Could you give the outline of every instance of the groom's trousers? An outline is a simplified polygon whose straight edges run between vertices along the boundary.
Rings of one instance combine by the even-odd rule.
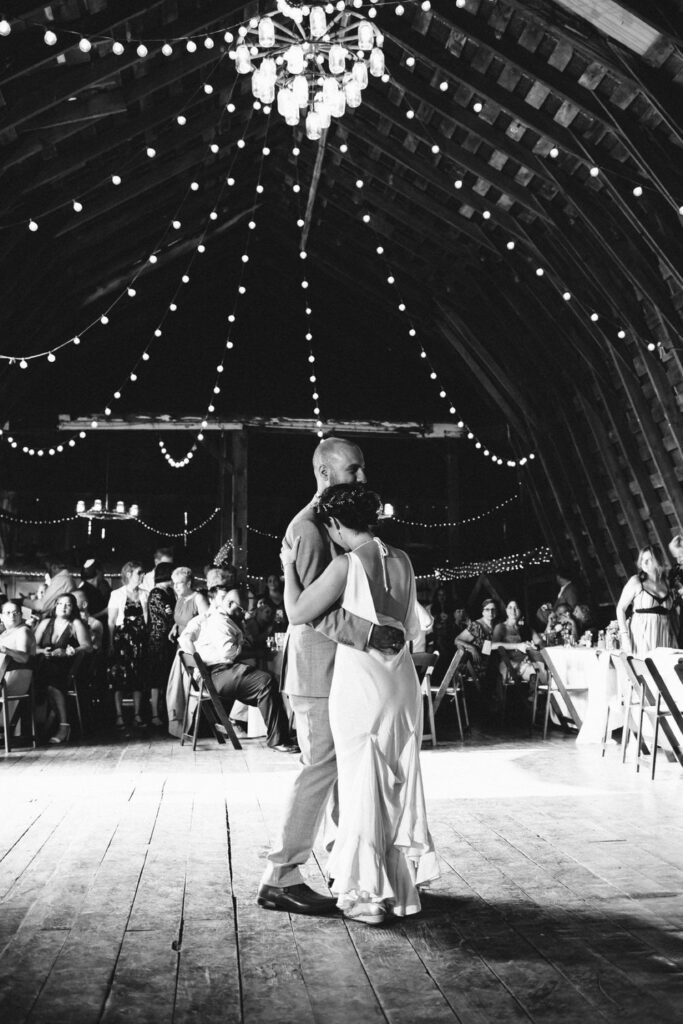
[[[297,741],[301,751],[300,770],[294,781],[284,812],[281,824],[268,857],[268,863],[261,884],[284,887],[302,883],[303,877],[299,867],[309,858],[328,803],[335,825],[338,817],[336,793],[337,765],[329,718],[329,698],[289,695],[288,699],[295,715]]]

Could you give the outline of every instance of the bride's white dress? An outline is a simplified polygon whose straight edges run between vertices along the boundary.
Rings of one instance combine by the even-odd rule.
[[[437,859],[428,828],[419,759],[422,731],[422,696],[407,642],[400,653],[390,656],[339,645],[336,654],[329,706],[339,772],[339,825],[328,868],[339,907],[346,909],[358,899],[386,902],[387,908],[399,917],[420,912],[418,886],[438,877]],[[348,554],[349,566],[342,607],[374,623],[398,625],[405,629],[407,641],[419,635],[414,575],[407,555],[374,539]]]

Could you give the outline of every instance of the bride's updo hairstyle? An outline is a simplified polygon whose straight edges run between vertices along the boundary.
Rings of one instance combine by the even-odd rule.
[[[356,532],[365,532],[377,526],[379,514],[382,506],[379,496],[361,483],[339,483],[326,488],[319,499],[317,509],[318,518],[326,525],[330,524],[333,517],[343,525]]]

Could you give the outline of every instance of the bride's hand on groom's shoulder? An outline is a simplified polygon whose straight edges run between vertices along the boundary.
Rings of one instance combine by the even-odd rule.
[[[296,536],[291,546],[285,538],[283,541],[280,556],[281,562],[283,566],[295,564],[300,542],[300,536]]]

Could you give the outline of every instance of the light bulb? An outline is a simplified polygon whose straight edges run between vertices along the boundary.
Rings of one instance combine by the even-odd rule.
[[[173,52],[172,46],[168,43],[164,43],[161,49],[162,54],[167,57],[171,56]]]
[[[5,18],[0,21],[0,36],[7,37],[11,32],[11,25]]]
[[[151,146],[146,148],[146,153],[149,158],[154,158],[156,155],[156,150],[152,147]]]
[[[39,226],[37,222],[30,218],[28,226],[30,231],[35,232],[37,231]]]
[[[176,120],[178,125],[182,126],[186,125],[187,121],[187,120],[186,116],[181,114],[177,116]]]
[[[119,41],[115,41],[112,46],[112,51],[115,55],[120,56],[124,53],[125,48],[123,44]]]
[[[638,185],[633,188],[633,195],[636,197],[640,197],[643,193],[643,187]]]
[[[77,200],[74,200],[72,205],[75,212],[80,212],[83,210],[83,206],[81,202]]]
[[[92,44],[87,38],[83,37],[79,42],[79,49],[84,53],[88,53],[92,48]]]
[[[114,186],[118,186],[120,185],[122,180],[120,176],[117,174],[113,174],[111,178],[111,181]]]
[[[136,50],[137,55],[141,58],[147,57],[148,52],[147,47],[142,43],[140,43]]]
[[[207,36],[204,41],[204,47],[208,50],[213,49],[215,44],[213,39],[211,36]]]
[[[593,166],[592,168],[591,166],[589,173],[591,177],[596,177],[600,174],[599,169],[597,166]]]
[[[57,36],[55,32],[49,29],[45,33],[43,38],[46,45],[51,46],[55,45],[57,42]]]
[[[187,52],[192,53],[196,52],[197,48],[196,44],[193,39],[188,39],[186,44],[186,48]]]
[[[176,219],[172,221],[172,226],[175,230],[179,230],[181,226],[181,221]]]

